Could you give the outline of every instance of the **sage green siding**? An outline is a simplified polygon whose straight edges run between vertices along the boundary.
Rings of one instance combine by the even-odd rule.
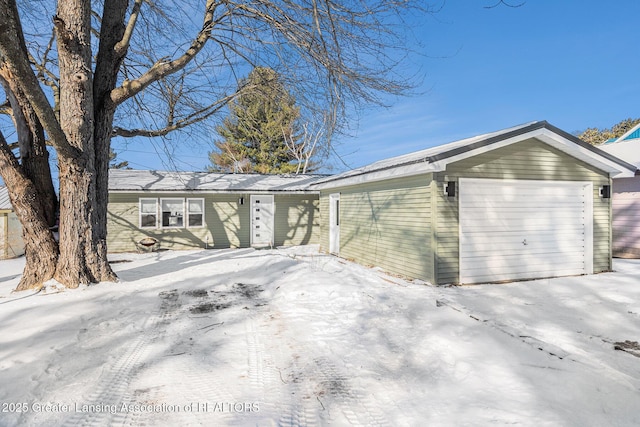
[[[207,244],[209,248],[233,248],[250,246],[250,194],[230,194],[222,193],[212,194],[190,193],[111,193],[109,198],[108,213],[108,247],[110,252],[119,252],[134,251],[138,249],[137,242],[146,237],[154,237],[160,241],[160,249],[185,249],[204,248]],[[318,196],[313,194],[293,194],[283,195],[275,194],[274,199],[276,212],[274,219],[274,242],[276,246],[285,245],[310,244],[318,243]],[[197,228],[139,228],[139,198],[203,198],[205,206],[205,226]],[[239,203],[240,197],[244,197],[244,204]]]
[[[275,219],[274,223],[275,231],[275,245],[280,246],[313,244],[318,244],[320,231],[319,226],[320,221],[318,196],[300,195],[275,195]]]
[[[24,241],[22,237],[22,226],[14,211],[4,210],[0,212],[0,259],[14,258],[24,254]]]
[[[378,266],[386,271],[410,277],[432,281],[433,273],[433,253],[431,249],[431,175],[423,175],[414,177],[395,179],[327,190],[321,193],[322,230],[321,247],[326,252],[328,248],[329,223],[328,219],[329,205],[329,194],[340,193],[340,248],[339,255],[344,258],[352,259],[362,264]]]
[[[599,195],[599,186],[611,184],[607,174],[536,139],[530,139],[465,159],[448,165],[446,171],[436,174],[434,178],[441,190],[445,181],[457,181],[460,177],[479,178],[537,180],[572,181],[592,181],[594,190],[593,201],[593,240],[594,272],[610,271],[611,256],[610,199],[602,199]],[[434,209],[437,216],[436,243],[436,281],[439,284],[459,282],[459,250],[458,197],[448,198],[442,192],[437,190]]]

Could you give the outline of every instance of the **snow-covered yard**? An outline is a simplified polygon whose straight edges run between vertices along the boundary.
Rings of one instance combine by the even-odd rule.
[[[177,252],[112,256],[121,282],[58,292],[53,285],[39,293],[12,293],[23,265],[21,259],[0,262],[0,425],[280,425],[287,426],[352,425],[405,426],[424,425],[639,425],[640,421],[640,261],[615,260],[616,273],[505,284],[444,288],[409,282],[337,258],[318,254],[315,246],[257,251],[249,249]]]

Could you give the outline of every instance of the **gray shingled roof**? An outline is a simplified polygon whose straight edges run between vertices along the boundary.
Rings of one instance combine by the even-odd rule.
[[[230,174],[195,172],[181,172],[138,170],[110,170],[109,181],[109,191],[196,191],[219,192],[245,192],[258,191],[281,192],[312,192],[308,186],[327,175],[273,175],[251,174]]]
[[[0,187],[0,210],[12,210],[12,206],[10,201],[8,192],[6,187]]]

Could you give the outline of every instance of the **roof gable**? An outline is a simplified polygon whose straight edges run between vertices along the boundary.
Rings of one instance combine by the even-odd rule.
[[[366,166],[320,180],[311,186],[319,189],[345,185],[351,185],[359,183],[414,175],[424,173],[445,171],[447,164],[528,139],[535,138],[586,163],[614,175],[634,176],[635,167],[582,141],[576,137],[555,127],[544,121],[537,121],[462,140],[416,152],[379,161]]]

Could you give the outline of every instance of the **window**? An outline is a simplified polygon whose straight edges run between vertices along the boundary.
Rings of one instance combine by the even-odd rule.
[[[184,227],[184,199],[161,199],[162,221],[162,227],[166,227],[170,228],[177,227]]]
[[[202,227],[204,224],[204,199],[187,199],[187,203],[188,227]]]
[[[157,199],[140,198],[139,202],[140,206],[140,216],[139,220],[140,228],[157,228]]]

